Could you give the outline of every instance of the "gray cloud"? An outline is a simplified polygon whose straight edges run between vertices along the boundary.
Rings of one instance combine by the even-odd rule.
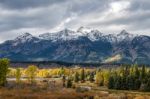
[[[131,7],[130,5],[129,10],[133,11],[142,10],[143,11],[150,10],[150,1],[148,0],[141,0],[143,1],[139,0],[131,0]]]
[[[0,4],[1,6],[6,8],[9,9],[18,9],[16,10],[31,8],[43,7],[55,4],[57,4],[67,1],[65,0],[0,0]]]
[[[1,42],[7,39],[12,39],[18,35],[24,32],[29,32],[33,34],[33,35],[37,35],[44,32],[57,31],[66,28],[76,29],[81,26],[87,26],[98,29],[103,32],[110,33],[117,33],[121,31],[123,29],[125,29],[130,32],[137,33],[144,33],[148,35],[150,35],[150,28],[149,30],[150,22],[150,1],[148,0],[0,0],[0,36],[0,42]]]

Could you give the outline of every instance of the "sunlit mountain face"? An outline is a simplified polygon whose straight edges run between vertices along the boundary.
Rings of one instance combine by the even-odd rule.
[[[125,63],[130,64],[134,63],[141,64],[149,64],[150,60],[150,37],[145,35],[134,35],[131,33],[126,32],[128,31],[122,30],[120,33],[116,34],[103,33],[98,30],[82,27],[81,27],[75,31],[67,29],[62,30],[54,33],[47,33],[41,34],[38,36],[34,36],[29,33],[25,33],[17,37],[13,40],[10,40],[6,41],[0,45],[0,53],[1,51],[0,57],[6,57],[12,59],[10,60],[19,61],[41,61],[46,60],[52,61],[50,60],[59,61],[72,62],[76,63],[80,62],[85,62],[92,63],[90,62],[101,63]]]

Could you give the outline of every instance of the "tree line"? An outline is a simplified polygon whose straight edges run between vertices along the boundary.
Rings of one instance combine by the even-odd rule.
[[[136,65],[131,67],[127,66],[120,68],[120,70],[118,71],[114,71],[110,73],[111,76],[109,78],[108,88],[111,89],[126,90],[137,90],[150,91],[150,72],[149,68],[147,68],[144,66],[140,67],[140,68]]]
[[[66,87],[70,88],[76,83],[83,83],[90,82],[95,84],[98,86],[105,86],[109,88],[109,89],[124,90],[135,90],[150,91],[150,68],[143,65],[142,67],[138,67],[138,65],[128,66],[129,65],[122,66],[115,68],[106,69],[98,68],[91,69],[85,68],[76,67],[74,68],[68,68],[64,67],[51,69],[38,69],[38,67],[33,65],[31,65],[26,68],[17,68],[15,69],[9,68],[10,64],[9,60],[5,58],[1,59],[0,60],[0,85],[3,86],[7,83],[6,77],[15,77],[16,79],[16,83],[21,83],[21,77],[27,77],[28,80],[31,84],[35,82],[35,77],[51,78],[56,77],[62,78],[63,86]]]

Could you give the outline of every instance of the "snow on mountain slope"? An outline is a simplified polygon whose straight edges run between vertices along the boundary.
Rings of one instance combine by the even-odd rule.
[[[104,35],[103,38],[109,42],[112,43],[116,43],[117,41],[117,36],[114,34],[107,34],[109,35]]]
[[[64,29],[64,30],[58,32],[52,33],[46,33],[39,35],[39,38],[42,39],[55,41],[60,40],[69,40],[76,39],[81,36],[82,36],[82,33],[78,32],[74,32],[74,31],[68,29]]]
[[[27,41],[29,41],[34,37],[32,35],[28,33],[25,33],[21,35],[16,38],[15,41],[20,41],[18,42],[23,43]]]
[[[134,40],[132,39],[138,35],[131,34],[126,31],[127,30],[123,30],[118,34],[117,34],[116,38],[117,36],[117,41],[120,42],[124,40],[127,41],[129,41]]]
[[[88,33],[84,36],[87,36],[91,41],[95,41],[101,39],[99,38],[103,36],[103,34],[97,30],[91,30],[90,32],[86,32]]]
[[[96,41],[97,40],[101,37],[103,36],[103,32],[102,34],[100,31],[93,29],[92,29],[88,27],[80,27],[77,31],[78,33],[82,33],[82,36],[87,37],[92,41]]]
[[[74,40],[79,38],[80,37],[87,37],[92,41],[96,41],[97,40],[101,37],[102,37],[103,34],[97,30],[92,29],[84,27],[80,27],[77,31],[73,31],[68,29],[65,29],[61,31],[53,33],[46,33],[39,35],[39,38],[42,39],[55,41],[60,40]]]
[[[36,43],[40,42],[40,38],[39,40],[38,38],[34,36],[29,33],[25,33],[17,37],[13,40],[12,41],[12,46],[17,46],[18,44],[22,44],[28,42],[32,42]]]
[[[0,57],[7,57],[13,60],[29,60],[36,59],[40,58],[50,60],[66,61],[73,62],[106,62],[104,63],[118,61],[118,62],[131,63],[146,63],[150,64],[150,37],[148,36],[140,36],[134,35],[129,33],[124,30],[119,33],[120,34],[109,34],[101,33],[100,31],[93,29],[83,27],[81,28],[80,28],[76,31],[74,31],[67,29],[53,33],[48,33],[42,34],[37,37],[33,36],[29,33],[25,33],[17,37],[16,39],[12,40],[5,41],[4,43],[0,44],[0,49],[1,53]],[[121,59],[120,57],[119,55],[121,55]]]
[[[57,35],[54,33],[46,33],[39,35],[40,40],[41,39],[48,40],[52,40],[57,38]]]
[[[100,40],[107,41],[111,43],[114,43],[124,41],[131,41],[136,35],[131,34],[124,30],[122,31],[118,34],[106,34],[102,33],[99,31],[98,30],[85,27],[80,27],[80,28],[76,30],[78,31],[74,31],[67,29],[62,30],[57,32],[51,33],[45,33],[38,36],[37,38],[41,40],[51,40],[53,42],[60,40],[75,40],[79,38],[80,37],[86,37],[90,40],[94,42],[95,41]],[[32,40],[35,37],[28,33],[26,33],[24,34],[19,36],[14,40],[15,42],[24,43],[24,42]],[[34,41],[37,42],[39,41]]]

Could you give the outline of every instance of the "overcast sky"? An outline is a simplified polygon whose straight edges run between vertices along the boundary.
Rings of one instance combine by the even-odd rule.
[[[46,32],[50,32],[62,30],[62,29],[67,28],[74,30],[75,30],[81,26],[91,27],[99,30],[104,33],[118,33],[122,30],[124,29],[131,33],[144,34],[150,35],[150,0],[0,0],[0,42],[4,42],[3,41],[8,39],[12,39],[21,34],[25,32],[28,32],[34,35],[38,35]]]

